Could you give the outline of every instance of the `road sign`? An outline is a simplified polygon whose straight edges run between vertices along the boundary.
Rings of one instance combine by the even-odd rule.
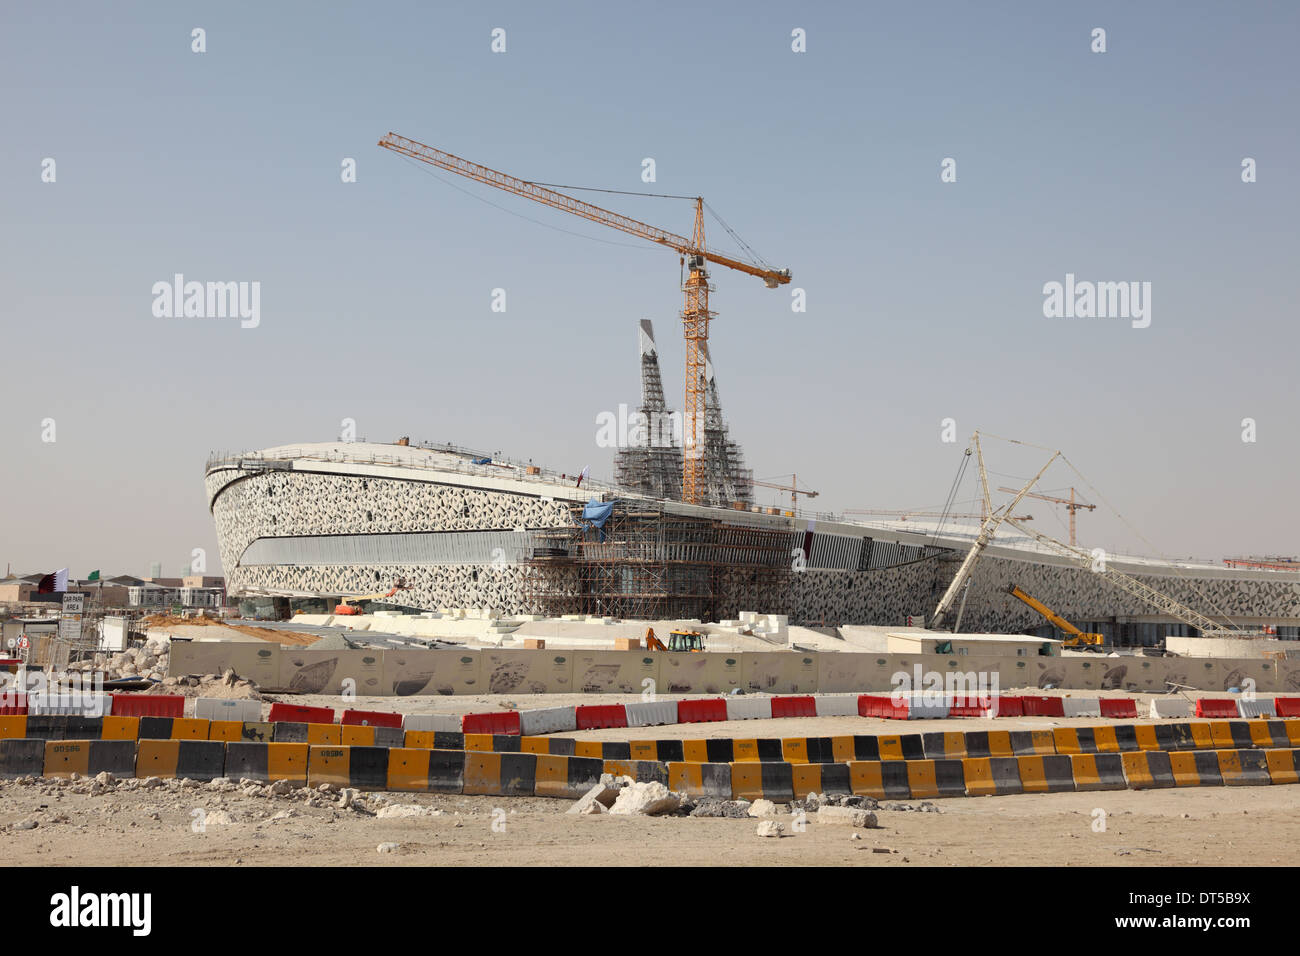
[[[81,639],[82,627],[82,620],[85,595],[81,593],[71,592],[64,592],[59,627],[59,640],[67,642],[77,642]]]

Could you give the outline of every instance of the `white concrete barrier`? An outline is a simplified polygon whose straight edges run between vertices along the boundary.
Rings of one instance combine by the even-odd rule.
[[[460,715],[433,714],[411,715],[403,716],[403,729],[409,731],[426,731],[461,732],[462,726]]]
[[[657,701],[624,705],[628,727],[637,727],[673,724],[677,723],[677,705],[675,701]]]
[[[1151,701],[1150,715],[1151,719],[1173,718],[1191,717],[1192,713],[1192,702],[1182,697],[1173,697],[1169,698],[1156,698]]]
[[[258,722],[262,720],[262,702],[258,700],[233,699],[194,698],[194,717],[212,720]]]
[[[55,692],[43,691],[28,693],[28,713],[35,716],[48,715],[74,715],[92,717],[111,716],[112,696],[108,694],[82,693],[71,691],[61,691]]]
[[[1270,698],[1258,698],[1249,701],[1240,697],[1237,702],[1240,715],[1246,719],[1266,717],[1276,717],[1275,702]]]
[[[922,719],[945,718],[949,716],[950,710],[950,698],[936,692],[934,695],[916,694],[908,696],[908,719]]]
[[[849,695],[815,695],[817,717],[833,716],[858,716],[858,695],[853,694]]]
[[[771,698],[766,696],[730,696],[726,697],[727,716],[729,720],[767,719],[772,717]]]
[[[542,735],[560,732],[569,732],[577,729],[576,709],[572,707],[554,707],[519,711],[521,734],[527,736]]]
[[[1061,700],[1065,717],[1101,717],[1099,698],[1085,698],[1065,697]]]

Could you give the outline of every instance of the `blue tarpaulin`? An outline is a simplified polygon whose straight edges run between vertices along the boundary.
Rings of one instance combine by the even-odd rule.
[[[491,463],[491,458],[487,457],[477,458],[472,460],[472,463],[476,465],[485,465]]]
[[[603,503],[593,498],[588,501],[584,508],[582,517],[588,529],[593,528],[597,530],[601,542],[605,541],[603,526],[611,515],[615,502]]]

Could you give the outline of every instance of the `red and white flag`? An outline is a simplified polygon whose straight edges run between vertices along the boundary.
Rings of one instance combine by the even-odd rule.
[[[580,487],[583,480],[589,476],[589,465],[583,467],[583,469],[577,480],[575,487]]]

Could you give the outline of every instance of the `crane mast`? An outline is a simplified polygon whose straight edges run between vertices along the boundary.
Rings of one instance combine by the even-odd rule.
[[[462,158],[432,146],[390,132],[377,143],[381,147],[416,160],[673,249],[681,255],[688,271],[683,286],[685,301],[681,316],[686,344],[686,367],[683,450],[683,501],[697,505],[702,497],[705,413],[707,405],[705,370],[710,321],[716,314],[710,311],[707,261],[763,279],[767,287],[774,288],[791,282],[791,273],[708,251],[705,241],[702,197],[696,197],[694,227],[690,239],[611,211],[560,192],[548,186],[524,180]]]

